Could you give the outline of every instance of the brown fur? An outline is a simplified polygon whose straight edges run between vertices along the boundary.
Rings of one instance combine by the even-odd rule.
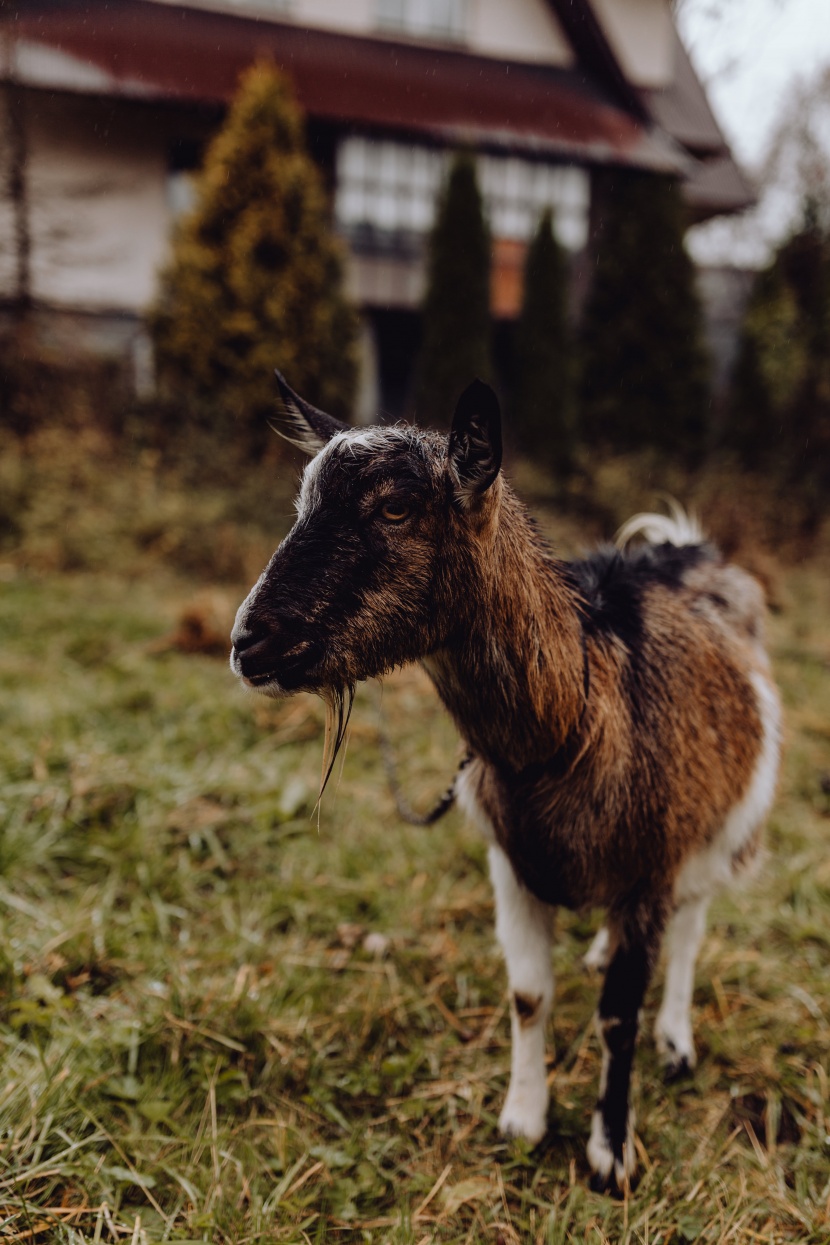
[[[487,525],[489,538],[480,542],[474,576],[477,588],[467,604],[464,647],[433,653],[424,664],[473,751],[477,798],[523,882],[543,901],[574,906],[623,906],[636,889],[663,896],[667,910],[677,872],[689,854],[711,839],[747,785],[760,749],[761,726],[740,637],[729,634],[733,613],[744,623],[741,607],[711,605],[711,593],[724,591],[731,568],[713,567],[711,583],[702,569],[681,592],[659,587],[650,590],[643,605],[644,639],[639,653],[628,653],[616,637],[591,636],[581,648],[578,593],[556,574],[556,565],[540,550],[530,524],[505,485],[488,502],[502,522]],[[636,661],[640,700],[633,704],[628,688]],[[591,690],[584,696],[583,666],[586,655]],[[562,773],[554,762],[564,748],[568,751]]]

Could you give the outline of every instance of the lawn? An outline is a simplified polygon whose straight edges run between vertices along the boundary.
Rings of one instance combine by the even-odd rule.
[[[580,964],[601,914],[562,914],[556,950],[557,998],[550,1033],[551,1114],[548,1136],[537,1150],[501,1140],[495,1126],[510,1064],[506,979],[495,944],[484,844],[454,813],[429,830],[400,824],[377,746],[381,721],[392,738],[407,796],[426,808],[454,773],[458,742],[426,679],[416,669],[359,690],[345,764],[315,812],[322,751],[324,707],[310,696],[279,704],[245,694],[211,648],[249,584],[189,578],[179,555],[177,571],[162,556],[127,563],[119,574],[13,558],[0,566],[0,1044],[0,1239],[23,1241],[426,1242],[828,1242],[830,1235],[830,583],[824,569],[807,563],[779,571],[771,638],[787,711],[787,759],[762,873],[746,891],[716,903],[698,969],[695,1010],[700,1065],[693,1080],[665,1087],[650,1038],[660,980],[648,995],[635,1087],[642,1180],[623,1203],[590,1193],[584,1152],[600,1067],[592,1021],[599,984]]]

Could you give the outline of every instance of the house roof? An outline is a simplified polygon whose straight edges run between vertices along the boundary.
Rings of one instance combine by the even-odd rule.
[[[568,37],[581,65],[595,78],[604,82],[625,109],[644,122],[650,121],[647,107],[637,91],[628,80],[610,44],[589,0],[548,0]]]
[[[675,75],[671,87],[643,92],[651,114],[664,130],[694,156],[695,160],[684,181],[684,195],[695,220],[699,222],[715,215],[739,212],[755,203],[756,197],[754,188],[733,158],[726,140],[709,105],[706,95],[680,39],[675,35]]]
[[[662,170],[677,170],[682,163],[677,150],[582,73],[539,65],[509,64],[463,52],[354,36],[180,5],[156,4],[149,0],[34,0],[16,21],[16,36],[97,68],[111,93],[203,102],[227,102],[235,91],[240,73],[256,57],[269,57],[292,77],[301,104],[311,116],[419,132],[447,142],[466,141],[528,149],[599,162],[613,161]]]
[[[626,79],[604,30],[588,0],[548,0],[566,31],[582,63],[604,79],[630,109],[632,97],[637,99],[642,115],[649,117],[668,136],[692,156],[685,171],[684,194],[695,220],[700,221],[715,215],[738,212],[752,205],[756,198],[754,189],[733,158],[727,141],[708,102],[705,91],[677,32],[673,31],[674,74],[670,85],[660,89],[635,89]]]
[[[728,145],[711,109],[704,90],[679,37],[674,35],[674,80],[669,88],[642,92],[652,117],[673,137],[696,155],[703,156],[728,154]]]
[[[224,104],[234,95],[240,73],[254,58],[268,57],[290,74],[301,103],[310,116],[418,134],[446,143],[466,142],[598,163],[613,163],[682,174],[693,183],[702,170],[696,160],[716,156],[723,184],[710,207],[705,195],[718,179],[714,165],[696,192],[695,211],[699,217],[744,206],[751,200],[679,41],[678,81],[666,91],[639,91],[627,82],[588,0],[549,0],[578,57],[574,69],[501,61],[463,51],[300,27],[292,23],[206,9],[195,3],[155,3],[151,0],[24,0],[13,17],[0,18],[0,28],[12,29],[16,41],[15,74],[21,82],[109,94],[207,104]]]

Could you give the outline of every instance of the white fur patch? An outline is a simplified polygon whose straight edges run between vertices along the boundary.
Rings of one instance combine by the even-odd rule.
[[[319,487],[319,478],[322,465],[326,457],[331,455],[334,449],[345,441],[349,434],[345,432],[341,432],[332,437],[305,467],[301,478],[300,491],[295,503],[295,508],[299,519],[307,517],[315,508],[321,499],[321,495]]]
[[[512,1041],[510,1086],[498,1124],[503,1134],[523,1138],[533,1144],[540,1141],[546,1130],[548,1095],[545,1064],[545,1025],[552,1001],[554,984],[551,960],[553,909],[539,901],[519,882],[505,853],[495,844],[489,848],[490,871],[496,899],[496,933],[505,957],[511,1000],[511,1027]],[[523,1020],[518,1014],[514,999],[517,992],[536,1004],[531,1016]]]
[[[616,1160],[606,1134],[602,1117],[599,1111],[595,1110],[592,1117],[591,1131],[586,1151],[591,1170],[607,1180],[613,1172],[617,1187],[621,1190],[636,1172],[636,1155],[631,1120],[629,1116],[626,1139],[623,1144],[622,1161]]]
[[[354,452],[358,449],[381,451],[406,436],[402,429],[391,427],[373,426],[365,429],[349,429],[334,435],[306,466],[301,477],[300,491],[295,503],[295,508],[299,519],[307,518],[322,500],[319,481],[322,466],[326,459],[337,453]]]
[[[467,819],[482,835],[486,842],[495,844],[495,833],[492,823],[480,806],[476,794],[476,788],[479,776],[477,764],[474,762],[460,771],[455,782],[455,793],[456,805]],[[422,664],[427,668],[428,658]]]
[[[610,938],[607,926],[603,925],[599,930],[592,941],[591,945],[583,958],[583,964],[588,970],[602,971],[607,967],[609,954]]]
[[[658,1050],[666,1063],[670,1065],[686,1061],[691,1069],[696,1063],[691,1016],[695,963],[705,931],[706,910],[713,894],[734,882],[748,865],[736,865],[736,859],[758,831],[770,809],[775,793],[780,753],[780,702],[774,685],[763,673],[757,671],[749,675],[755,691],[762,725],[761,749],[749,784],[741,800],[730,810],[719,833],[709,845],[686,862],[679,874],[675,888],[676,912],[667,931],[666,948],[666,974],[663,1000],[655,1025],[655,1038]]]
[[[668,516],[655,513],[640,513],[633,516],[622,525],[615,537],[615,542],[621,549],[636,536],[641,536],[648,542],[654,544],[669,543],[678,547],[700,544],[705,540],[704,532],[696,515],[686,512],[672,497],[665,500],[671,512]]]
[[[666,972],[663,999],[655,1024],[655,1039],[658,1051],[668,1067],[680,1065],[683,1061],[692,1069],[696,1062],[691,1019],[691,1005],[693,993],[695,964],[705,931],[705,921],[709,901],[706,897],[690,901],[679,908],[672,918],[666,935]]]
[[[387,448],[392,440],[401,436],[401,430],[393,428],[374,425],[360,430],[350,430],[346,435],[346,444],[349,449],[361,448],[373,450]]]
[[[679,906],[692,899],[711,896],[714,892],[734,882],[736,874],[734,860],[757,832],[766,817],[773,802],[777,780],[780,754],[780,703],[777,692],[770,679],[758,671],[749,676],[755,690],[762,727],[761,749],[751,780],[743,797],[729,812],[720,831],[709,845],[686,862],[679,874],[675,889],[675,900]]]

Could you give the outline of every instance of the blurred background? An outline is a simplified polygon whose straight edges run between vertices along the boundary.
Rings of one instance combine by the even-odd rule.
[[[506,6],[491,0],[233,0],[177,5],[164,0],[27,2],[2,14],[2,200],[0,204],[0,414],[18,465],[5,464],[4,546],[26,543],[34,434],[78,424],[135,460],[167,466],[189,437],[188,458],[211,440],[248,463],[281,454],[268,431],[274,365],[313,401],[359,423],[413,417],[442,427],[470,374],[492,379],[503,397],[510,449],[531,470],[528,490],[617,521],[596,471],[620,455],[635,455],[623,474],[642,484],[654,470],[695,472],[683,494],[701,489],[701,471],[746,483],[754,498],[744,517],[774,540],[814,540],[822,524],[830,467],[828,213],[830,36],[816,0],[579,0],[527,0]],[[785,512],[756,498],[758,483],[791,499]]]
[[[826,0],[24,0],[0,6],[0,1180],[0,1235],[14,1241],[338,1241],[815,1242],[830,1240],[830,999],[827,994],[830,779],[830,28]],[[459,391],[477,374],[496,385],[504,409],[507,472],[560,553],[574,555],[668,493],[699,512],[707,532],[762,579],[772,611],[769,636],[787,710],[787,761],[768,841],[775,860],[756,887],[717,905],[697,976],[697,1081],[667,1091],[647,1038],[640,1056],[640,1199],[614,1206],[587,1192],[582,1152],[600,1065],[591,1022],[598,988],[578,966],[601,915],[563,913],[555,956],[559,995],[551,1037],[552,1128],[540,1154],[501,1141],[494,1126],[509,1067],[508,1020],[482,840],[455,815],[429,830],[402,827],[381,764],[380,733],[390,736],[407,799],[425,809],[453,776],[458,741],[425,675],[414,669],[359,689],[342,783],[315,812],[325,713],[311,696],[281,703],[245,696],[226,667],[233,612],[290,524],[301,456],[276,435],[275,366],[305,398],[356,424],[407,419],[446,429]]]
[[[281,453],[268,432],[274,365],[313,401],[358,423],[413,417],[442,427],[470,375],[487,376],[502,393],[512,453],[536,468],[526,486],[572,509],[607,506],[595,472],[615,456],[635,455],[625,474],[638,482],[654,470],[694,472],[683,493],[700,488],[702,467],[791,495],[786,517],[776,501],[771,539],[816,538],[830,478],[828,187],[830,183],[830,38],[817,1],[725,0],[526,0],[508,7],[491,0],[235,0],[179,5],[163,0],[28,2],[3,14],[0,246],[0,392],[4,428],[25,442],[61,408],[60,430],[71,417],[169,461],[174,442],[215,438],[249,463]],[[21,527],[27,510],[23,478],[7,479],[6,525]],[[756,499],[745,517],[762,527],[770,509]]]

